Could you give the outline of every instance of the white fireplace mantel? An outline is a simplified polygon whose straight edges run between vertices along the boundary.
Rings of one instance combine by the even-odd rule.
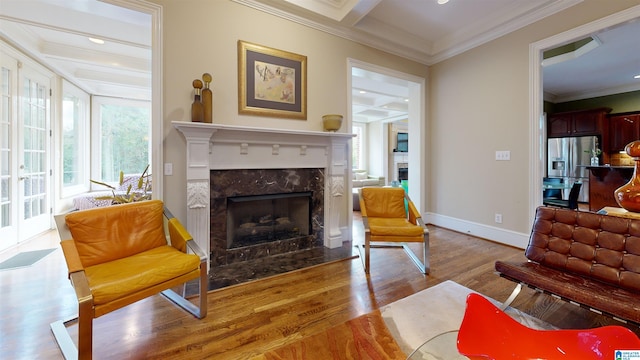
[[[187,216],[187,228],[197,243],[209,256],[210,250],[210,170],[239,169],[315,168],[325,168],[324,244],[327,248],[334,248],[342,246],[343,238],[340,228],[341,223],[346,223],[348,214],[344,210],[344,194],[348,161],[348,141],[356,135],[341,133],[277,129],[190,122],[172,121],[173,126],[183,134],[186,140]]]

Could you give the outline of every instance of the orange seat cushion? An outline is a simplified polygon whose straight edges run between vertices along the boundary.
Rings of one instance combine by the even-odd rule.
[[[195,270],[198,271],[200,263],[199,256],[192,254],[185,254],[170,246],[165,245],[128,257],[84,268],[94,299],[94,305],[104,304],[128,295],[178,277]]]
[[[372,235],[381,236],[422,236],[425,230],[420,226],[410,223],[408,220],[400,218],[373,218],[369,217],[368,219],[371,232]]]

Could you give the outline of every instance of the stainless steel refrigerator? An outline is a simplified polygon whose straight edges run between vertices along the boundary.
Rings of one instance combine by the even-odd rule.
[[[598,138],[594,136],[579,137],[555,138],[548,139],[548,146],[547,153],[548,163],[547,176],[553,178],[562,178],[564,182],[569,188],[574,182],[579,181],[583,183],[578,202],[589,202],[589,173],[586,167],[590,165],[590,150],[596,149],[598,145]],[[567,199],[570,189],[565,189],[563,193],[563,198]]]

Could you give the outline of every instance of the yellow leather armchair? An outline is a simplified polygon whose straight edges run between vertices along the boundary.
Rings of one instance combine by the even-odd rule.
[[[160,200],[151,200],[74,212],[55,217],[68,270],[69,278],[76,293],[78,304],[78,316],[52,323],[51,328],[65,358],[91,359],[92,354],[92,329],[93,319],[160,292],[175,303],[200,319],[207,315],[207,258],[183,226],[164,206]],[[184,298],[185,282],[199,278],[199,306]],[[66,325],[78,321],[78,345],[77,349],[67,330]],[[170,289],[180,285],[184,286],[182,296]],[[187,247],[192,251],[187,253]]]
[[[365,273],[370,273],[370,254],[371,242],[399,243],[416,265],[424,274],[428,274],[430,270],[429,263],[429,233],[418,210],[405,192],[403,188],[385,187],[367,187],[359,189],[359,198],[365,234]],[[407,242],[423,242],[423,263],[418,257],[408,246]]]

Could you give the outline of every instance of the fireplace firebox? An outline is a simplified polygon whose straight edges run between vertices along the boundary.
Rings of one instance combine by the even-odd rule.
[[[408,163],[399,163],[397,164],[398,174],[398,180],[400,181],[404,180],[408,180]]]
[[[210,170],[210,222],[211,266],[220,266],[280,254],[323,246],[324,232],[324,196],[325,178],[323,168],[287,168],[283,169],[244,169]]]
[[[264,195],[236,196],[227,198],[227,245],[229,249],[249,246],[274,241],[289,239],[310,235],[311,211],[312,192],[296,192]]]

